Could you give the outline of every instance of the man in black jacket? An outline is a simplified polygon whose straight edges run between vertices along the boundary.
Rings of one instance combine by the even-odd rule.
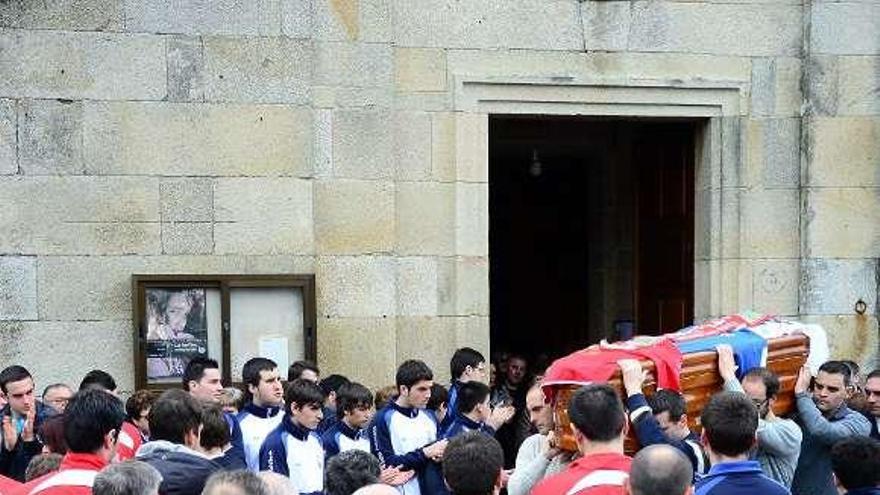
[[[0,474],[24,482],[26,468],[31,458],[41,453],[42,445],[35,435],[44,420],[53,414],[52,409],[35,400],[35,385],[31,374],[22,366],[15,365],[5,368],[0,374],[0,389],[7,403],[0,412],[2,419],[2,441],[0,441]]]
[[[188,393],[178,389],[166,390],[153,405],[149,414],[151,441],[143,445],[138,451],[137,459],[150,464],[160,472],[163,478],[159,492],[166,495],[197,495],[201,493],[209,476],[223,468],[200,451],[201,404]]]

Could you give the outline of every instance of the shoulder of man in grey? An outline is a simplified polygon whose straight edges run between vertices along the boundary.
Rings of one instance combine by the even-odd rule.
[[[236,470],[232,471],[218,471],[209,477],[202,492],[202,495],[269,495],[268,487],[265,481],[255,473],[245,470]]]
[[[257,474],[267,486],[267,495],[298,495],[298,491],[295,485],[289,478],[277,473],[270,471],[262,471]]]
[[[373,484],[362,487],[355,491],[352,495],[399,495],[399,492],[394,488],[390,486],[385,484],[377,483],[378,484]]]
[[[693,477],[693,468],[690,461],[679,450],[664,444],[649,446],[639,451],[633,459],[630,472],[629,483],[632,495],[682,495],[686,493],[691,485]]]
[[[144,462],[134,460],[109,465],[96,475],[92,489],[93,495],[156,495],[163,477],[155,468]]]

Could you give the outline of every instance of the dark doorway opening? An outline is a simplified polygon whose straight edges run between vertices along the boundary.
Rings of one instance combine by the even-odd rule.
[[[489,123],[491,345],[494,351],[516,351],[534,359],[555,358],[606,338],[614,341],[631,327],[637,335],[669,332],[691,323],[693,316],[693,283],[695,122],[676,120],[625,120],[535,116],[492,116]]]

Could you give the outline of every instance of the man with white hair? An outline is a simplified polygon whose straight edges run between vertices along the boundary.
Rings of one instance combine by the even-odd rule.
[[[159,472],[147,463],[140,461],[127,461],[121,463],[113,464],[103,469],[95,478],[92,490],[93,495],[157,495],[162,478]]]

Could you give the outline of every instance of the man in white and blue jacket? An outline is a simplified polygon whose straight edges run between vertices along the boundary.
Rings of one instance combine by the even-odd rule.
[[[490,389],[486,384],[475,381],[460,384],[455,418],[444,434],[444,438],[450,439],[468,431],[478,431],[492,437],[495,433],[495,428],[489,424],[492,414],[490,403]]]
[[[269,359],[258,357],[247,361],[243,367],[242,376],[247,389],[246,397],[248,401],[237,417],[242,436],[242,442],[247,466],[250,471],[259,471],[259,455],[260,449],[267,436],[281,423],[283,416],[284,394],[276,363]]]
[[[373,415],[373,395],[364,385],[354,382],[342,385],[336,392],[336,409],[338,420],[326,431],[322,435],[322,442],[324,446],[326,460],[342,452],[349,450],[361,450],[370,453],[370,444],[366,429]]]
[[[324,449],[316,429],[323,418],[322,408],[324,395],[320,387],[313,382],[305,379],[297,379],[289,383],[285,395],[285,401],[288,405],[281,424],[269,434],[262,446],[259,455],[259,470],[264,471],[272,471],[289,477],[301,495],[319,494],[323,493],[324,457]]]
[[[433,373],[423,361],[409,360],[401,364],[396,373],[396,384],[399,395],[390,401],[388,405],[378,412],[369,427],[369,435],[372,453],[377,456],[385,468],[397,467],[404,471],[414,471],[417,475],[398,488],[402,495],[434,495],[447,493],[439,465],[447,444],[446,440],[438,440],[438,427],[436,419],[432,413],[425,409],[433,381]]]
[[[471,381],[486,381],[486,365],[484,356],[478,351],[469,347],[465,347],[456,350],[450,361],[450,375],[452,379],[448,392],[448,397],[446,402],[447,412],[440,424],[440,433],[443,435],[455,419],[460,386]]]

